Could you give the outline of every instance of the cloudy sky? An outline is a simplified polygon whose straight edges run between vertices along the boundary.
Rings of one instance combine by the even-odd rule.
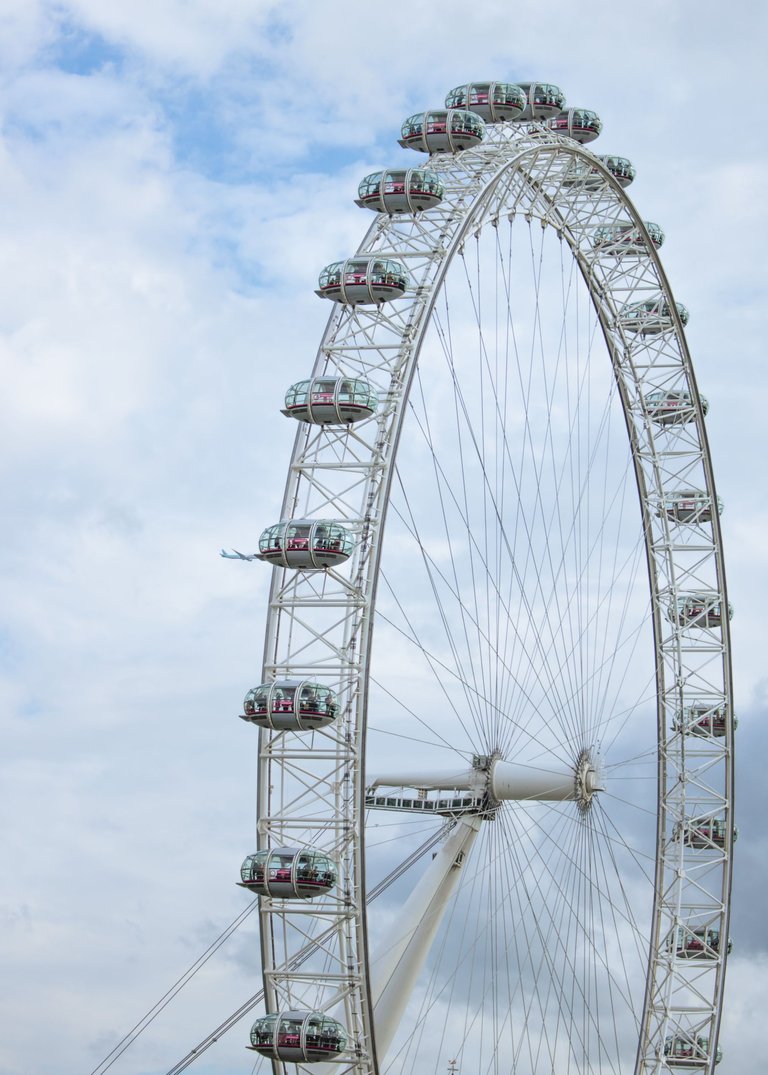
[[[739,762],[737,878],[721,1075],[755,1070],[768,992],[768,928],[763,917],[768,684],[764,638],[768,593],[765,301],[766,176],[764,63],[768,15],[760,0],[644,0],[529,3],[412,0],[406,7],[298,0],[0,0],[0,263],[0,427],[4,552],[0,565],[1,818],[0,1075],[81,1075],[90,1071],[244,906],[232,879],[254,833],[255,765],[236,717],[244,690],[258,680],[268,571],[219,560],[220,545],[252,548],[262,527],[277,519],[292,431],[278,412],[284,387],[309,369],[327,313],[312,291],[321,265],[354,250],[367,223],[352,202],[361,175],[404,156],[395,143],[403,117],[441,102],[447,89],[469,79],[546,79],[563,86],[570,103],[597,109],[605,125],[598,151],[629,155],[638,169],[631,195],[643,214],[666,229],[664,260],[676,297],[692,311],[688,335],[702,391],[710,400],[709,432],[720,494],[733,605]],[[257,939],[253,923],[113,1071],[162,1073],[257,988]],[[211,1075],[250,1069],[242,1027],[194,1068]]]

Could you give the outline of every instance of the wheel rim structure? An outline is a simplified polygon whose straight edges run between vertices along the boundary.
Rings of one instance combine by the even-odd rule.
[[[377,214],[356,254],[395,259],[407,267],[412,286],[399,301],[377,305],[334,304],[311,377],[360,377],[376,387],[382,403],[373,417],[354,425],[299,424],[280,519],[335,519],[355,534],[354,550],[346,563],[310,571],[273,567],[261,682],[313,680],[338,695],[338,719],[318,731],[259,730],[258,848],[303,847],[321,850],[336,863],[336,888],[314,901],[261,895],[261,941],[266,1011],[334,1011],[348,1033],[347,1049],[333,1062],[339,1072],[437,1068],[439,1049],[431,1042],[433,1065],[408,1051],[443,1004],[446,989],[420,1001],[432,1014],[399,1039],[376,1008],[368,941],[364,832],[374,816],[393,825],[418,803],[450,793],[475,805],[434,810],[450,834],[482,828],[490,855],[508,862],[507,890],[521,884],[531,907],[540,900],[594,906],[607,867],[594,865],[616,845],[628,866],[643,859],[645,918],[632,928],[634,879],[613,877],[620,896],[600,908],[610,926],[541,907],[508,914],[515,941],[498,933],[476,964],[485,981],[506,976],[507,1010],[489,1002],[493,1034],[474,1025],[444,1036],[452,1057],[485,1039],[483,1059],[463,1054],[467,1066],[530,1072],[714,1070],[728,938],[733,827],[732,716],[728,614],[718,512],[675,507],[682,489],[712,507],[717,503],[700,399],[679,313],[647,227],[608,168],[588,150],[540,123],[489,124],[483,143],[460,153],[433,153],[427,165],[446,186],[441,204],[423,213]],[[613,737],[608,719],[562,740],[580,790],[575,801],[535,807],[582,829],[581,859],[573,851],[568,874],[534,879],[535,860],[509,865],[512,845],[520,847],[538,823],[526,802],[516,804],[507,845],[502,840],[498,746],[528,723],[495,694],[493,727],[460,747],[466,772],[460,777],[379,777],[370,755],[366,717],[371,705],[412,710],[371,669],[377,587],[387,616],[400,600],[389,593],[382,539],[389,508],[410,535],[435,589],[453,590],[409,518],[396,456],[407,421],[431,444],[426,410],[419,419],[420,360],[445,333],[449,273],[463,267],[476,240],[492,245],[512,228],[558,247],[588,300],[592,333],[607,353],[606,371],[640,508],[632,579],[647,573],[642,621],[647,625],[652,704],[627,706],[633,721],[645,716],[650,745],[643,752],[653,774],[646,850],[633,852],[585,791],[585,773],[600,788],[596,752]],[[569,616],[595,651],[591,625],[623,622],[634,597],[608,597],[607,583],[598,581],[595,599],[577,582],[570,594],[555,594],[567,568],[554,566],[548,582],[522,582],[536,573],[509,543],[510,524],[476,457],[473,482],[483,487],[485,517],[499,522],[494,551],[474,545],[467,563],[504,562],[506,593],[516,592],[515,615],[498,582],[490,599],[522,651],[509,677],[518,695],[539,713],[547,695],[526,663],[543,667],[546,638],[525,624],[544,616],[556,671],[578,668],[577,645],[562,625]],[[589,695],[592,713],[607,705],[609,666],[616,693],[635,629],[627,627],[610,660],[605,645],[576,692]],[[618,255],[594,239],[632,226],[639,248]],[[686,420],[660,418],[653,393],[686,400]],[[558,477],[565,482],[580,434],[570,419]],[[433,652],[426,659],[437,679],[454,686],[463,660],[449,673]],[[610,477],[614,451],[600,432],[592,451]],[[544,865],[562,831],[551,826],[534,856]],[[469,705],[490,689],[467,676],[461,688]],[[612,971],[624,961],[625,929],[635,950],[633,970]],[[488,640],[461,597],[457,614]],[[577,544],[573,526],[564,530],[562,561]],[[582,952],[597,932],[602,947],[589,964]],[[445,493],[439,465],[425,449],[424,461]],[[498,386],[487,408],[503,426]],[[394,634],[416,636],[408,612]],[[435,926],[438,948],[454,928]],[[539,720],[539,743],[549,742],[548,722]],[[489,882],[482,900],[504,900]],[[491,382],[487,339],[479,347]],[[633,797],[619,779],[616,801]],[[629,587],[629,568],[610,585]],[[551,414],[540,443],[553,441]],[[395,1057],[382,1062],[393,1033]],[[664,301],[664,325],[651,323]],[[539,506],[539,526],[554,518]],[[553,612],[533,611],[548,598]],[[458,956],[453,975],[467,971]]]

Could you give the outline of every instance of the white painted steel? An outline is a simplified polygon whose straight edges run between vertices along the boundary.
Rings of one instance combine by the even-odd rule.
[[[262,680],[307,676],[332,688],[340,698],[339,723],[312,736],[260,731],[258,846],[309,845],[331,854],[340,869],[337,890],[312,904],[262,899],[261,938],[266,1010],[323,1009],[341,994],[352,1048],[336,1070],[361,1075],[378,1071],[367,939],[363,845],[366,735],[371,639],[384,524],[394,475],[394,460],[419,352],[448,268],[472,235],[514,216],[552,228],[570,250],[587,285],[608,350],[627,426],[639,496],[650,584],[656,670],[658,810],[646,995],[639,1022],[636,1073],[667,1070],[663,1042],[683,1028],[706,1032],[714,1044],[718,1036],[725,958],[707,963],[672,958],[666,938],[690,920],[714,923],[728,936],[732,838],[732,716],[728,622],[704,633],[668,621],[662,613],[679,592],[713,591],[727,608],[719,518],[682,528],[657,508],[674,489],[695,488],[717,502],[701,407],[680,318],[673,312],[670,332],[626,334],[621,318],[621,307],[661,294],[674,312],[673,296],[650,240],[645,257],[605,257],[591,242],[595,227],[631,224],[647,240],[644,225],[625,194],[594,155],[539,125],[492,127],[485,144],[456,156],[436,154],[429,163],[447,185],[442,205],[419,217],[376,218],[357,253],[394,257],[406,264],[415,286],[404,299],[381,308],[339,307],[332,312],[311,376],[355,375],[371,381],[385,401],[376,418],[352,428],[298,428],[281,517],[334,517],[356,533],[357,544],[348,564],[314,575],[273,568]],[[725,847],[706,856],[674,838],[675,827],[691,813],[692,803],[726,819]],[[691,424],[659,428],[648,415],[644,396],[658,388],[690,391],[696,419]],[[720,740],[691,740],[674,721],[678,712],[699,701],[728,712],[727,734]],[[333,922],[334,936],[322,945],[322,958],[295,968],[295,953]],[[495,779],[500,792],[523,778],[502,768]],[[590,182],[573,182],[574,167],[590,168]],[[613,1070],[594,1057],[587,1070]],[[382,1041],[390,1036],[394,1017],[387,1016]],[[711,1072],[715,1060],[710,1056],[698,1070]]]

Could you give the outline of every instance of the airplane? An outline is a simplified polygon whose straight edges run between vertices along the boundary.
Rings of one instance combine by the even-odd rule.
[[[244,554],[235,549],[229,552],[222,548],[220,551],[220,556],[226,558],[233,559],[237,559],[245,561],[252,561],[257,558],[257,554]]]

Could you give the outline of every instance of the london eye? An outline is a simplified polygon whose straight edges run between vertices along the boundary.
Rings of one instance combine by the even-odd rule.
[[[241,713],[259,743],[257,845],[247,849],[238,883],[258,895],[265,1011],[254,1022],[248,1045],[280,1074],[286,1066],[351,1074],[443,1072],[450,1063],[481,1074],[712,1072],[715,1066],[727,951],[732,852],[733,730],[729,618],[717,495],[704,425],[708,404],[698,390],[684,332],[689,313],[673,294],[659,258],[665,230],[641,216],[626,194],[636,171],[627,157],[592,152],[602,121],[547,82],[477,82],[453,88],[443,106],[408,117],[399,141],[414,161],[362,177],[356,199],[370,226],[356,251],[331,250],[316,291],[332,310],[314,360],[287,379],[282,421],[297,422],[280,519],[264,519],[257,552],[232,555],[272,565],[263,666]]]

